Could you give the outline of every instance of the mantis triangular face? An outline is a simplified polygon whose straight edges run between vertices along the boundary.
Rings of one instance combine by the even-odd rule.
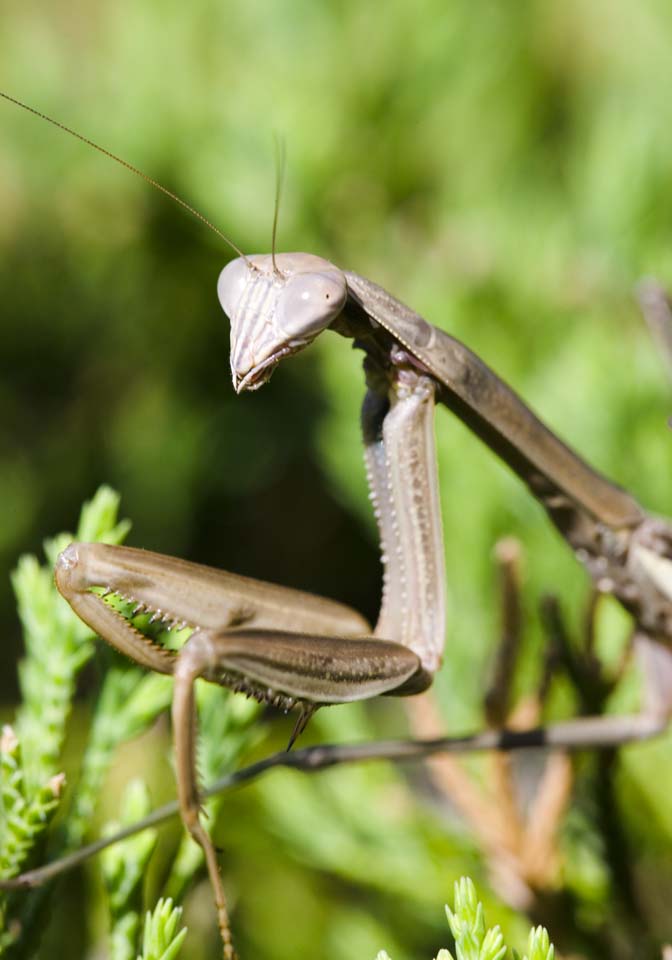
[[[339,315],[347,299],[347,286],[343,272],[328,261],[310,254],[290,253],[239,258],[229,263],[221,272],[218,283],[218,294],[221,304],[231,323],[231,369],[234,387],[237,392],[257,388],[268,380],[278,362],[284,357],[294,354],[307,345]]]

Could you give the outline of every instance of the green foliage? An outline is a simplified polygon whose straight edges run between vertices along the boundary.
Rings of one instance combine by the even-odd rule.
[[[450,928],[455,940],[456,960],[502,960],[506,952],[506,947],[499,927],[486,928],[483,906],[478,900],[473,882],[467,878],[463,878],[455,884],[454,911],[446,906],[446,911]],[[446,951],[446,960],[453,960],[452,955]]]
[[[2,847],[0,851],[0,877],[9,878],[18,874],[33,848],[48,825],[57,807],[64,783],[64,774],[57,774],[37,789],[30,789],[26,778],[19,741],[11,726],[4,726],[0,743],[0,790],[2,798]]]
[[[172,689],[171,681],[164,676],[144,672],[130,665],[119,662],[108,669],[96,704],[72,809],[67,824],[68,846],[73,848],[79,844],[88,829],[114,752],[121,743],[138,736],[147,729],[170,704]]]
[[[149,860],[156,846],[157,832],[150,829],[133,836],[125,841],[107,848],[102,854],[102,870],[108,898],[111,922],[109,960],[135,960],[140,924],[140,907],[142,900],[142,883]],[[140,780],[133,780],[127,785],[122,798],[120,820],[108,824],[105,831],[109,836],[123,827],[138,821],[149,812],[150,804],[146,785]]]
[[[555,951],[553,946],[550,942],[549,935],[545,928],[539,926],[530,931],[527,950],[522,960],[553,960]],[[514,960],[518,960],[518,954],[514,950]]]
[[[73,613],[58,593],[53,581],[53,564],[58,554],[74,538],[67,533],[44,543],[48,563],[41,567],[35,557],[23,556],[12,579],[25,638],[26,655],[19,665],[19,681],[23,699],[17,716],[16,731],[6,726],[2,739],[2,786],[3,816],[0,837],[0,862],[3,876],[14,876],[25,866],[61,800],[65,776],[59,768],[61,752],[78,672],[92,655],[94,635]],[[108,488],[102,487],[92,501],[83,507],[77,534],[78,539],[99,539],[109,543],[119,542],[129,529],[128,522],[117,523],[118,496]],[[0,893],[0,918],[3,932],[0,950],[7,948],[13,941],[9,920],[10,897]],[[73,812],[72,828],[84,826],[83,808]],[[20,931],[21,922],[14,922],[15,930]]]
[[[454,902],[454,911],[445,906],[451,932],[455,942],[455,956],[447,949],[440,949],[435,960],[504,960],[508,950],[499,926],[487,928],[482,904],[478,899],[475,887],[471,879],[463,877],[455,883]],[[522,960],[554,960],[554,948],[550,942],[547,931],[542,927],[532,928],[529,934],[527,950]],[[379,951],[376,960],[391,960],[385,951]],[[513,948],[512,953],[513,960],[521,960],[517,951]]]
[[[47,564],[41,566],[34,556],[22,557],[12,578],[20,618],[23,625],[26,655],[19,665],[19,679],[23,702],[17,717],[17,735],[22,745],[24,769],[29,782],[34,783],[56,774],[77,674],[93,653],[94,634],[65,604],[54,586],[53,569],[56,557],[74,538],[69,534],[63,534],[44,543]],[[108,488],[102,487],[94,499],[83,507],[76,539],[118,543],[126,537],[130,524],[126,521],[117,523],[118,496]]]
[[[187,933],[186,927],[180,927],[182,909],[174,906],[171,898],[159,899],[153,911],[146,913],[142,937],[142,952],[137,954],[143,878],[156,844],[157,836],[156,830],[149,829],[105,850],[103,854],[103,875],[108,896],[111,926],[109,938],[109,960],[175,960]],[[120,821],[108,824],[105,832],[109,834],[138,821],[150,811],[150,803],[146,786],[140,779],[127,784],[122,801]],[[197,862],[189,877],[200,864]]]
[[[186,927],[176,931],[182,914],[180,908],[174,908],[172,902],[169,898],[165,900],[159,900],[153,912],[146,914],[142,946],[142,953],[138,956],[138,960],[175,960],[179,953],[183,941],[186,935]]]
[[[29,788],[26,779],[19,740],[11,727],[5,725],[0,739],[0,878],[9,878],[17,875],[46,830],[58,806],[65,776],[58,773],[41,786]],[[8,920],[8,897],[0,892],[0,956],[11,944],[13,939]]]
[[[44,545],[49,563],[41,567],[35,557],[23,557],[13,578],[26,640],[26,656],[20,666],[20,684],[24,697],[17,720],[18,735],[7,725],[0,741],[1,798],[0,877],[12,877],[19,873],[45,844],[38,845],[63,797],[65,773],[57,772],[78,672],[93,654],[93,634],[69,609],[53,583],[53,564],[59,552],[73,540],[71,535],[63,534]],[[171,702],[172,684],[168,677],[147,673],[113,655],[97,699],[75,789],[50,850],[52,858],[78,846],[89,831],[113,756],[119,745],[144,733]],[[103,858],[103,874],[108,894],[111,960],[133,960],[137,953],[145,872],[156,843],[156,831],[146,831],[107,851]],[[257,709],[246,703],[234,705],[221,689],[199,691],[205,733],[204,771],[210,780],[233,763],[251,741],[249,729]],[[0,893],[0,955],[12,947],[12,957],[27,956],[28,943],[37,937],[45,895],[39,890],[28,898]],[[75,540],[119,543],[129,529],[129,521],[117,522],[118,496],[105,486],[83,508]],[[168,960],[176,956],[186,931],[176,932],[181,911],[173,908],[171,899],[161,900],[145,922],[142,957],[148,960]],[[182,894],[201,866],[200,848],[185,840],[176,854],[169,884]],[[138,780],[130,782],[120,805],[119,824],[108,825],[108,831],[140,819],[150,806],[146,785]],[[212,825],[219,800],[209,801]]]

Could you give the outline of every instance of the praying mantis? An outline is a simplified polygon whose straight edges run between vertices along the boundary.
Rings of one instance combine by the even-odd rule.
[[[55,572],[57,587],[81,619],[113,646],[139,664],[174,677],[173,719],[179,807],[185,827],[204,850],[226,960],[234,956],[228,913],[215,848],[200,819],[200,797],[195,760],[194,681],[202,678],[299,714],[290,746],[319,707],[388,695],[409,696],[427,689],[440,665],[446,627],[444,551],[434,437],[435,405],[445,405],[520,477],[602,593],[612,593],[634,618],[636,644],[644,665],[644,710],[637,716],[582,718],[544,731],[544,742],[561,746],[607,746],[655,735],[666,728],[672,708],[672,524],[647,513],[632,496],[592,469],[537,418],[514,391],[461,342],[432,325],[373,282],[309,253],[275,253],[275,228],[271,255],[247,256],[226,238],[239,256],[221,270],[218,298],[231,323],[231,370],[235,391],[257,390],[268,381],[277,365],[302,350],[327,329],[353,341],[363,352],[366,390],[361,416],[367,475],[380,535],[384,580],[380,616],[372,628],[358,612],[337,602],[139,549],[73,542],[59,557]],[[106,602],[113,595],[168,626],[191,626],[193,633],[179,652],[162,648],[145,636]],[[151,180],[154,185],[195,214],[188,205]],[[494,745],[510,744],[504,733]]]

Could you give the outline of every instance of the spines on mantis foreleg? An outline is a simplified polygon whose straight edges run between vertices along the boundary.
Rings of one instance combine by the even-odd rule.
[[[305,704],[334,704],[372,698],[401,689],[421,668],[419,657],[403,644],[367,637],[348,638],[249,628],[221,632],[199,631],[187,642],[181,656],[188,656],[199,677],[248,694],[286,710]]]
[[[379,376],[372,376],[362,415],[368,480],[380,533],[384,574],[383,600],[374,635],[406,645],[417,654],[426,675],[431,678],[440,665],[445,640],[446,620],[446,577],[434,434],[434,382],[407,363],[405,356],[395,356],[396,364],[390,373],[385,397]]]

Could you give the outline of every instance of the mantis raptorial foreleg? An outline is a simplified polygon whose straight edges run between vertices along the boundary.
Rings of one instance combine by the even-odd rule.
[[[203,847],[214,894],[226,958],[233,956],[226,902],[213,843],[199,820],[200,804],[196,773],[194,682],[201,677],[255,697],[287,711],[298,706],[300,712],[293,739],[321,703],[347,702],[396,690],[421,670],[419,658],[405,645],[372,638],[367,623],[358,613],[339,603],[140,550],[93,544],[72,544],[60,555],[56,570],[56,585],[81,618],[120,651],[150,669],[174,675],[173,721],[179,801],[183,822],[195,840]],[[195,631],[178,654],[153,644],[91,589],[96,588],[135,604],[137,612],[150,611],[167,626],[192,627]]]
[[[445,582],[433,432],[434,403],[444,403],[522,478],[602,592],[613,593],[632,614],[648,669],[648,711],[637,718],[590,717],[526,735],[490,732],[460,741],[463,747],[487,748],[542,743],[566,746],[610,745],[655,734],[663,728],[672,709],[672,527],[648,515],[630,496],[591,469],[536,418],[523,401],[465,346],[430,324],[372,282],[312,255],[300,253],[237,258],[222,271],[218,286],[220,301],[231,322],[231,367],[235,391],[254,390],[267,381],[279,361],[296,353],[327,328],[354,340],[366,353],[367,394],[362,415],[369,483],[379,525],[385,575],[381,614],[373,632],[357,613],[337,603],[133,549],[73,544],[61,555],[56,573],[58,587],[82,619],[113,645],[139,663],[176,678],[173,711],[180,810],[186,826],[204,849],[216,900],[226,958],[233,955],[225,902],[212,842],[199,822],[199,794],[195,771],[193,684],[199,677],[300,712],[296,735],[317,707],[389,694],[408,695],[427,689],[440,663],[445,633]],[[105,602],[106,592],[131,601],[165,621],[193,627],[192,635],[180,654],[160,649]]]

